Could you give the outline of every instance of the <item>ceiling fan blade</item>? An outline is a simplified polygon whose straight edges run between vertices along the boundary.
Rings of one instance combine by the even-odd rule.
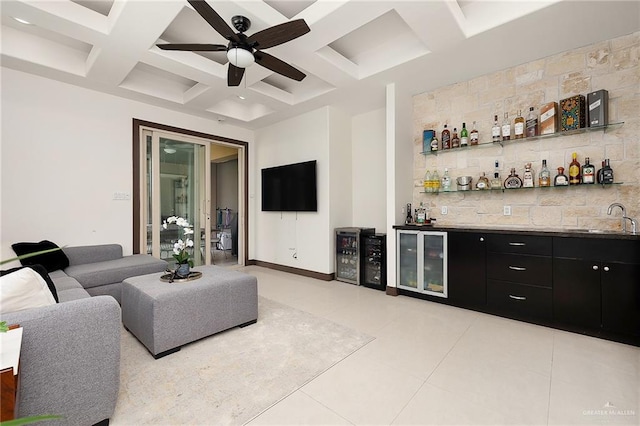
[[[256,51],[254,55],[256,63],[277,73],[297,81],[302,81],[306,76],[306,75],[292,66],[277,58],[264,52]]]
[[[247,42],[255,48],[258,49],[264,49],[276,46],[299,37],[309,32],[311,30],[303,19],[296,20],[277,25],[258,32],[248,37]]]
[[[159,44],[156,46],[163,50],[180,51],[227,51],[227,46],[216,44]]]
[[[240,68],[233,65],[233,64],[229,63],[228,74],[228,86],[239,86],[242,80],[245,70],[244,68]]]
[[[211,26],[211,27],[228,40],[239,41],[238,37],[233,30],[218,13],[213,10],[206,1],[202,0],[187,0],[192,6]]]

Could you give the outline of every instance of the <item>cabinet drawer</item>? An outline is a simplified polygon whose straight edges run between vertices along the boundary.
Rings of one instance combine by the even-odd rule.
[[[501,281],[487,280],[487,302],[488,306],[497,312],[508,314],[514,317],[550,320],[552,319],[552,290],[548,288],[535,287],[531,286]]]
[[[570,259],[579,259],[595,261],[626,263],[636,264],[640,263],[640,239],[633,240],[587,238],[557,237],[553,237],[553,245],[554,257]]]
[[[532,236],[513,234],[492,234],[487,236],[487,250],[491,252],[517,254],[531,254],[536,255],[551,256],[552,252],[552,237]]]
[[[487,278],[518,283],[535,285],[550,288],[552,285],[552,257],[550,257],[492,253],[487,258]]]

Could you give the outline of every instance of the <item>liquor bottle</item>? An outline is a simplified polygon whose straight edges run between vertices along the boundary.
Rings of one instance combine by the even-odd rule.
[[[542,167],[539,174],[539,186],[542,187],[549,187],[551,182],[550,181],[550,172],[548,168],[547,167],[546,159],[545,159],[543,160],[542,161]]]
[[[508,112],[504,112],[504,118],[501,130],[502,132],[502,141],[506,141],[511,139],[511,125],[508,116]]]
[[[446,123],[444,126],[444,130],[442,132],[441,140],[442,144],[442,148],[443,150],[450,149],[451,147],[451,139],[450,132],[447,128],[447,127]]]
[[[495,142],[500,142],[501,128],[498,122],[498,116],[494,114],[494,124],[492,128],[492,141]]]
[[[510,174],[505,180],[504,183],[504,187],[507,189],[515,189],[523,187],[523,183],[519,176],[516,173],[516,169],[511,167]]]
[[[448,171],[448,167],[447,169],[446,167],[443,175],[441,179],[441,188],[443,192],[449,192],[451,188],[451,178]]]
[[[431,174],[429,170],[427,169],[424,175],[423,182],[424,192],[426,193],[431,192]]]
[[[420,206],[416,211],[416,223],[419,224],[424,224],[426,221],[426,211],[423,206],[423,202],[420,202]]]
[[[518,110],[518,114],[514,121],[514,131],[515,139],[520,139],[524,137],[524,131],[525,121],[521,114],[521,110]]]
[[[460,140],[458,137],[457,128],[454,127],[453,134],[451,141],[451,148],[459,148],[460,146]]]
[[[473,145],[478,145],[479,140],[479,136],[478,131],[476,127],[476,121],[473,121],[473,127],[471,132],[470,133],[470,144]]]
[[[405,224],[407,224],[408,225],[413,223],[412,209],[412,205],[409,203],[408,202],[406,209],[406,213]]]
[[[554,181],[554,186],[567,186],[569,185],[569,181],[567,177],[564,173],[564,167],[558,167],[557,172],[558,170],[558,174],[555,176]]]
[[[460,133],[460,147],[467,147],[469,138],[468,137],[468,131],[466,128],[466,123],[463,122],[463,126]]]
[[[577,160],[577,155],[574,151],[572,154],[572,160],[569,167],[569,185],[576,185],[581,183],[580,163]]]
[[[532,166],[531,163],[526,163],[525,167],[525,171],[523,175],[523,187],[530,187],[528,188],[534,187],[534,174],[532,170]]]
[[[614,183],[614,177],[613,170],[610,166],[609,159],[604,159],[602,168],[598,172],[598,183],[605,184],[610,184]]]
[[[437,151],[438,151],[439,147],[439,143],[437,138],[434,133],[434,135],[430,143],[431,150],[432,152]]]
[[[538,119],[537,115],[534,111],[534,107],[529,107],[529,113],[527,117],[525,125],[526,129],[525,132],[527,137],[532,137],[538,135]]]
[[[502,181],[500,178],[499,167],[499,163],[497,159],[495,162],[494,171],[494,175],[493,179],[491,179],[490,183],[491,189],[502,189]]]
[[[585,157],[585,163],[582,167],[582,183],[585,184],[594,184],[596,179],[595,172],[595,166],[591,164],[590,163],[590,159],[589,157]]]
[[[440,177],[438,172],[436,168],[432,174],[431,178],[432,180],[432,192],[438,193],[440,190],[441,183],[440,181]]]
[[[485,175],[485,172],[482,172],[482,173],[478,180],[476,184],[476,188],[479,190],[486,190],[490,189],[490,183],[488,179]]]

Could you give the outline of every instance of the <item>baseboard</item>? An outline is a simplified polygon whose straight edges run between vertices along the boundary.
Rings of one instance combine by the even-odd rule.
[[[387,286],[386,289],[386,294],[392,296],[397,296],[399,295],[398,288],[396,287]]]
[[[331,273],[327,274],[283,265],[276,264],[268,262],[257,260],[248,260],[245,265],[254,265],[290,273],[303,276],[321,280],[326,281],[331,281],[335,279],[335,273]]]

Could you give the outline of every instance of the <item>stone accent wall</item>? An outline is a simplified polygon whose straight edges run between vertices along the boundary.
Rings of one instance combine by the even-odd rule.
[[[414,156],[413,201],[414,209],[422,201],[440,225],[469,225],[550,228],[593,228],[615,231],[621,228],[620,211],[616,210],[612,216],[606,215],[609,204],[619,202],[626,206],[628,216],[640,219],[640,31],[629,35],[566,52],[414,96],[413,101]],[[525,118],[531,105],[539,112],[540,105],[579,94],[585,95],[601,88],[609,91],[609,122],[624,122],[623,126],[575,135],[530,141],[526,139],[504,146],[490,144],[484,147],[450,150],[434,155],[422,155],[422,129],[436,129],[439,139],[445,123],[451,131],[466,122],[469,132],[475,119],[482,143],[490,142],[494,113],[501,124],[506,110],[512,122],[519,109]],[[572,152],[576,152],[580,163],[588,156],[598,170],[604,157],[610,159],[616,181],[625,184],[603,187],[599,185],[583,185],[574,187],[430,194],[423,193],[422,182],[425,170],[437,169],[441,176],[448,167],[454,189],[456,176],[472,175],[474,186],[483,171],[489,178],[493,176],[495,159],[500,162],[501,176],[503,182],[512,166],[522,178],[526,162],[532,162],[536,182],[542,159],[546,159],[553,179],[559,166],[563,166],[567,175]],[[504,205],[512,206],[512,216],[503,216]],[[448,215],[441,215],[441,206],[448,206]]]

